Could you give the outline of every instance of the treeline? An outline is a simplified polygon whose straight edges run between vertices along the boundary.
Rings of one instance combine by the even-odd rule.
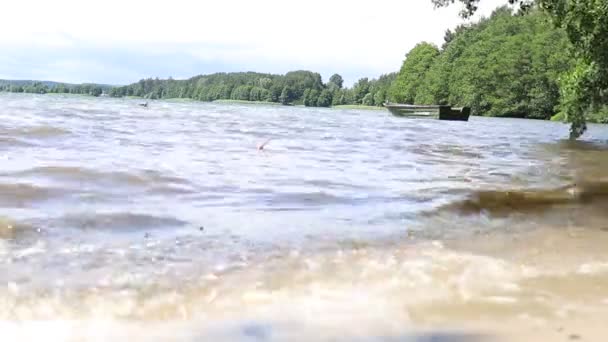
[[[36,94],[57,93],[82,94],[84,95],[99,96],[103,94],[107,94],[112,87],[107,85],[91,84],[69,84],[52,82],[30,81],[20,81],[0,80],[0,91],[19,93],[32,93]]]
[[[532,6],[516,13],[508,7],[497,8],[491,16],[476,23],[462,25],[446,32],[443,45],[439,47],[429,43],[421,42],[407,54],[399,72],[383,75],[375,79],[361,78],[351,87],[345,87],[343,79],[339,74],[333,74],[325,83],[319,73],[301,70],[289,72],[283,75],[250,72],[220,73],[196,76],[185,80],[149,78],[126,86],[116,87],[93,85],[71,85],[35,83],[15,84],[0,83],[0,90],[31,93],[62,92],[96,95],[104,93],[114,97],[135,96],[153,99],[186,98],[203,101],[228,100],[260,101],[322,107],[342,105],[359,105],[380,106],[386,101],[417,104],[442,104],[471,107],[473,115],[547,119],[562,115],[573,124],[574,138],[585,130],[585,117],[597,122],[608,122],[608,78],[605,35],[596,35],[591,28],[598,26],[599,33],[605,18],[600,10],[608,10],[596,4],[599,9],[591,14],[602,20],[582,26],[573,25],[579,21],[567,22],[566,29],[558,28],[551,22],[552,14]],[[565,17],[577,18],[583,14],[575,11]],[[466,3],[476,3],[471,0],[460,0]],[[579,3],[586,4],[593,1],[587,0]]]
[[[446,33],[445,42],[441,49],[429,43],[421,43],[409,52],[395,81],[389,91],[391,101],[418,104],[446,104],[462,106],[470,106],[474,115],[549,119],[559,111],[560,93],[560,76],[572,68],[574,61],[569,52],[570,44],[564,31],[553,26],[546,14],[540,11],[534,11],[526,15],[517,14],[507,7],[496,9],[491,16],[471,25],[462,26]]]
[[[294,71],[281,75],[248,72],[244,73],[220,73],[197,76],[186,80],[160,79],[145,79],[131,85],[110,89],[110,96],[139,96],[152,99],[187,98],[203,101],[230,100],[262,101],[324,107],[340,105],[362,105],[379,106],[388,100],[392,102],[418,104],[442,104],[471,107],[473,115],[548,119],[560,112],[561,84],[563,78],[574,66],[576,62],[571,52],[572,46],[565,31],[553,26],[547,13],[533,8],[524,15],[505,6],[495,10],[491,16],[474,23],[460,26],[446,32],[443,45],[439,47],[429,43],[420,43],[408,53],[399,72],[383,75],[376,79],[361,78],[350,88],[344,87],[342,76],[335,74],[325,83],[318,73],[307,71]],[[591,117],[595,121],[608,121],[608,116],[599,111]]]
[[[373,106],[378,106],[387,100],[389,87],[396,76],[395,73],[381,76],[377,79],[362,78],[350,88],[345,88],[343,78],[338,74],[333,74],[325,84],[320,74],[309,71],[298,70],[281,75],[250,72],[220,73],[198,76],[185,80],[149,78],[127,86],[112,88],[108,94],[115,97],[136,96],[153,99],[186,98],[202,101],[229,100],[260,101],[287,104],[295,104],[316,107],[325,107],[341,105],[359,104]]]

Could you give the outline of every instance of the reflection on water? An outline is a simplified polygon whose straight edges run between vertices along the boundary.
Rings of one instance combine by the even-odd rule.
[[[468,123],[400,119],[381,112],[199,103],[152,102],[147,110],[132,100],[0,94],[0,328],[10,340],[43,340],[248,341],[465,341],[502,339],[519,340],[597,340],[608,332],[602,323],[608,315],[608,228],[604,171],[608,165],[608,129],[593,125],[585,142],[564,142],[569,127],[551,122],[474,118]],[[255,146],[271,137],[263,152]]]

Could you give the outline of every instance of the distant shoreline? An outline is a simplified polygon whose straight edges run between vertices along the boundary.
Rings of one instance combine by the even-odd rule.
[[[258,105],[279,106],[284,106],[280,103],[265,101],[232,100],[227,99],[223,99],[211,101],[204,101],[187,98],[146,99],[146,98],[139,96],[128,96],[120,97],[102,96],[102,98],[124,99],[135,100],[157,101],[164,102],[194,102],[205,103],[228,104]],[[323,108],[339,110],[355,110],[378,111],[383,111],[386,109],[381,106],[355,105],[336,105],[338,106],[322,107],[307,107],[310,108]],[[88,94],[60,93],[47,93],[43,94],[29,93],[16,93],[4,91],[0,91],[0,94],[4,93],[6,94],[39,95],[59,96],[82,97],[93,97],[98,98],[100,97]],[[557,114],[548,119],[522,118],[519,119],[532,120],[550,121],[557,122],[564,122],[564,118],[563,115]],[[595,124],[605,124],[595,117],[588,117],[587,122]],[[295,106],[302,107],[306,107],[300,104]],[[481,116],[484,117],[495,117],[493,116]],[[506,116],[503,118],[510,118]]]
[[[222,99],[211,101],[204,101],[187,98],[177,98],[155,99],[149,99],[139,96],[130,96],[118,97],[102,96],[102,98],[124,99],[133,100],[160,101],[158,102],[190,102],[205,103],[228,104],[258,105],[281,106],[293,107],[293,105],[285,105],[276,102],[262,101],[234,100]],[[382,111],[386,108],[379,106],[357,105],[336,105],[338,106],[322,107],[307,107],[308,108],[320,108],[350,110],[361,110]],[[34,95],[65,96],[98,98],[100,97],[88,94],[58,93],[46,93],[42,94],[30,93],[16,93],[4,91],[0,91],[0,93],[11,94]],[[306,107],[303,105],[295,105],[298,107]]]

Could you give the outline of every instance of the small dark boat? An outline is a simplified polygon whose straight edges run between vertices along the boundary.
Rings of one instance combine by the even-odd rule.
[[[393,115],[401,117],[424,118],[428,118],[453,121],[468,121],[470,114],[470,108],[468,107],[454,108],[450,106],[442,105],[419,105],[397,104],[385,103],[384,105]]]

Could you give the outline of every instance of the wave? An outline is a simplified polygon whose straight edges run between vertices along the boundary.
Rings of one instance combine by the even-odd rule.
[[[121,230],[126,231],[148,229],[154,229],[170,227],[180,227],[186,225],[188,222],[169,216],[160,216],[147,214],[126,212],[103,213],[87,212],[66,215],[54,220],[51,220],[50,225],[57,227],[65,227],[83,229],[98,229]]]
[[[406,244],[393,242],[376,246],[357,246],[313,252],[286,250],[255,256],[247,266],[224,272],[204,267],[199,260],[178,265],[159,261],[141,263],[141,259],[124,257],[116,264],[104,263],[103,271],[70,267],[70,272],[60,279],[66,284],[58,292],[54,283],[39,278],[39,285],[10,277],[0,292],[0,300],[8,304],[0,307],[0,319],[26,321],[40,320],[109,319],[104,324],[115,320],[157,324],[151,330],[162,321],[189,323],[189,329],[200,328],[197,340],[219,340],[201,337],[211,328],[207,323],[250,322],[244,326],[238,326],[234,333],[265,334],[260,322],[267,322],[271,330],[281,323],[303,324],[311,334],[328,334],[326,322],[331,320],[333,326],[362,326],[364,330],[348,329],[349,340],[361,340],[355,337],[376,331],[385,333],[396,326],[404,326],[404,333],[412,327],[432,319],[457,322],[464,318],[484,317],[500,323],[504,319],[516,318],[526,311],[535,319],[550,320],[555,318],[555,308],[576,307],[581,309],[570,314],[595,314],[599,322],[605,311],[600,301],[605,297],[601,286],[607,281],[602,266],[596,263],[583,267],[578,266],[576,255],[566,255],[566,263],[522,262],[451,249],[438,242]],[[542,241],[531,240],[532,247],[542,246]],[[483,244],[485,238],[470,243]],[[89,253],[87,257],[97,257],[98,253]],[[521,242],[514,241],[512,245],[520,247]],[[334,332],[344,334],[343,329]]]
[[[467,199],[446,205],[442,209],[448,209],[467,214],[484,212],[492,214],[506,214],[512,212],[516,212],[533,213],[543,211],[557,206],[572,205],[582,205],[595,204],[608,198],[608,181],[592,181],[572,184],[554,189],[526,190],[486,190],[478,191],[470,195]]]
[[[6,148],[6,147],[10,148],[17,147],[29,147],[34,145],[18,138],[12,137],[6,137],[0,136],[0,145]]]
[[[35,126],[19,128],[8,128],[0,129],[0,136],[4,136],[9,137],[16,138],[20,137],[25,138],[51,138],[60,136],[70,134],[70,131],[59,127],[44,125],[39,126]]]
[[[79,183],[88,182],[105,186],[109,184],[113,186],[150,187],[153,191],[163,193],[186,193],[191,191],[192,183],[185,179],[175,176],[168,175],[156,170],[145,170],[137,172],[133,172],[115,171],[107,172],[76,166],[42,166],[15,172],[1,174],[4,176],[15,177],[43,177],[66,183]]]
[[[269,205],[301,205],[303,206],[336,204],[347,203],[351,200],[345,197],[337,196],[320,191],[318,192],[311,192],[307,193],[301,192],[288,192],[274,193],[270,196],[266,198],[264,202]]]
[[[19,234],[24,231],[33,228],[27,224],[17,221],[7,217],[0,216],[0,239],[10,239],[15,238]]]
[[[44,187],[31,184],[21,183],[14,183],[4,184],[0,183],[0,206],[5,207],[22,207],[32,203],[47,200],[58,197],[64,194],[66,192],[60,189],[48,187]]]

